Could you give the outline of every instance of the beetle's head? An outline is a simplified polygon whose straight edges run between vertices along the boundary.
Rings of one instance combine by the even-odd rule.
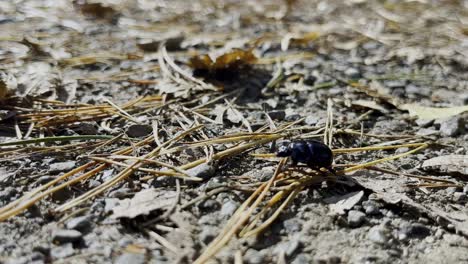
[[[284,144],[278,147],[277,156],[280,157],[287,157],[291,155],[291,149],[289,145],[290,144]]]

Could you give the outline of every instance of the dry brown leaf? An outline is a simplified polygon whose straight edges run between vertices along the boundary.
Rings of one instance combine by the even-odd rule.
[[[398,106],[400,109],[409,111],[410,116],[415,116],[421,119],[442,119],[457,115],[462,113],[468,111],[468,105],[463,106],[459,106],[444,108],[427,107],[414,104],[406,104]]]
[[[14,94],[17,88],[17,81],[14,75],[3,72],[0,72],[0,100],[4,99],[13,94]]]
[[[138,192],[132,199],[125,199],[121,201],[119,205],[113,208],[113,213],[112,218],[134,218],[140,215],[146,215],[157,209],[163,209],[173,204],[176,197],[176,192],[172,191],[168,191],[160,192],[155,189],[148,189]]]
[[[213,61],[211,57],[206,54],[193,57],[190,60],[190,66],[197,70],[204,70],[213,71],[231,68],[236,68],[245,65],[253,64],[257,59],[251,50],[243,51],[245,50],[236,49],[218,57]]]
[[[106,6],[101,3],[93,3],[81,2],[75,5],[77,6],[77,7],[83,15],[90,17],[109,20],[113,18],[117,13],[117,11],[113,8],[109,6]]]

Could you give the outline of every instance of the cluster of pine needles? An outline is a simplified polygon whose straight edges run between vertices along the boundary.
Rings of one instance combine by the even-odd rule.
[[[348,173],[362,169],[377,170],[390,174],[414,178],[423,181],[420,185],[412,186],[431,188],[454,186],[453,182],[424,176],[410,175],[387,169],[376,167],[380,164],[407,156],[428,147],[428,143],[422,141],[419,137],[404,135],[400,136],[378,135],[368,134],[350,129],[340,129],[333,121],[333,104],[329,101],[327,122],[323,128],[301,126],[303,119],[276,125],[271,119],[262,127],[253,132],[247,122],[243,122],[248,132],[244,132],[208,137],[212,131],[207,128],[215,122],[204,114],[211,103],[226,97],[210,85],[196,79],[179,68],[170,58],[164,48],[159,56],[161,69],[166,78],[181,85],[194,85],[199,88],[197,98],[201,98],[200,91],[216,98],[206,103],[200,105],[196,99],[186,104],[157,95],[138,98],[120,106],[110,101],[101,105],[69,104],[38,100],[33,109],[21,109],[16,117],[19,123],[29,125],[27,136],[33,131],[38,131],[41,136],[37,138],[4,143],[0,145],[2,158],[7,159],[41,153],[82,151],[87,162],[65,173],[46,183],[34,188],[14,201],[0,208],[0,222],[22,213],[35,204],[59,191],[76,185],[85,186],[86,182],[96,178],[109,167],[119,168],[113,176],[99,185],[91,188],[52,210],[57,215],[64,214],[103,194],[110,189],[127,180],[136,172],[144,176],[139,179],[145,181],[158,177],[174,177],[178,185],[182,182],[202,182],[202,178],[190,172],[192,168],[205,164],[228,162],[231,157],[250,152],[257,159],[272,159],[278,161],[274,175],[266,182],[257,182],[253,184],[223,187],[209,191],[178,208],[182,210],[213,195],[231,188],[236,188],[250,191],[250,195],[227,222],[221,232],[204,250],[194,263],[204,263],[222,249],[235,236],[241,239],[257,235],[266,230],[288,206],[301,191],[325,181],[338,181]],[[335,156],[348,153],[409,148],[407,152],[357,164],[336,164],[337,171],[335,175],[321,171],[291,167],[287,165],[287,158],[276,158],[273,153],[253,154],[253,150],[282,139],[303,139],[319,137],[332,148],[333,137],[341,134],[357,135],[389,140],[385,143],[399,142],[403,144],[395,144],[354,148],[332,149]],[[45,137],[43,133],[50,127],[63,126],[89,121],[105,123],[121,121],[138,123],[137,116],[149,113],[160,115],[169,114],[178,122],[178,128],[172,133],[164,127],[164,123],[154,121],[152,134],[143,139],[131,139],[122,134],[114,136],[90,135]],[[167,162],[166,155],[175,155],[190,149],[198,149],[205,156],[177,165]],[[98,140],[91,142],[63,144],[54,143],[72,140]],[[224,147],[222,151],[215,151],[220,145]],[[194,101],[196,106],[189,108]]]

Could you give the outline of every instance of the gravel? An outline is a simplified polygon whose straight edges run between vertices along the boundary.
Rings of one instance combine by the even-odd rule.
[[[128,263],[137,264],[142,264],[147,263],[146,260],[146,259],[144,254],[130,253],[123,253],[122,255],[118,256],[116,260],[115,259],[114,264],[130,264]]]

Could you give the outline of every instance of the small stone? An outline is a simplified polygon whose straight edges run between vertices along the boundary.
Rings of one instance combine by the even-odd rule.
[[[203,229],[201,233],[199,235],[200,240],[207,245],[216,237],[218,233],[216,230],[216,228],[207,227],[203,227]]]
[[[52,240],[57,243],[62,244],[63,244],[71,242],[77,242],[81,240],[82,238],[82,233],[78,231],[74,230],[59,229],[59,230],[54,231],[52,235]]]
[[[255,264],[261,264],[266,263],[266,257],[264,253],[253,249],[248,249],[244,255],[244,260],[245,258],[246,263]]]
[[[284,119],[286,115],[285,111],[272,111],[268,112],[268,114],[269,115],[271,119],[280,121],[284,120]]]
[[[398,148],[395,152],[395,154],[402,154],[409,151],[409,148],[405,147],[401,147],[403,148]]]
[[[203,163],[190,169],[186,170],[187,174],[193,177],[196,177],[201,178],[205,180],[212,178],[215,174],[216,172],[216,168],[212,165],[205,163]]]
[[[213,211],[219,209],[220,205],[216,200],[212,199],[208,199],[203,202],[200,203],[198,207],[201,209],[208,211]]]
[[[375,215],[380,214],[380,204],[372,200],[370,200],[363,202],[362,205],[364,209],[366,214],[369,215]]]
[[[415,121],[418,126],[423,128],[427,128],[431,126],[434,122],[434,119],[418,119]]]
[[[366,216],[363,212],[355,210],[352,210],[348,212],[348,216],[347,220],[350,227],[358,227],[362,225],[365,220]]]
[[[298,219],[292,218],[291,219],[285,220],[283,223],[283,225],[287,233],[292,233],[300,231],[302,227],[302,225]]]
[[[292,264],[298,264],[311,263],[311,257],[307,254],[301,253],[300,255],[299,253],[291,263]]]
[[[463,189],[463,193],[468,194],[468,185],[465,185]]]
[[[361,76],[360,71],[358,69],[351,67],[350,67],[346,69],[344,73],[348,78],[355,79],[359,79]]]
[[[49,172],[54,173],[71,170],[75,167],[76,163],[75,161],[67,161],[65,162],[59,162],[51,164],[50,164],[49,168]]]
[[[51,257],[56,260],[61,259],[72,256],[74,253],[74,249],[72,243],[67,243],[61,246],[52,248],[50,252]]]
[[[153,128],[151,126],[147,125],[132,125],[127,129],[126,134],[130,137],[135,138],[147,136],[153,132]]]
[[[467,199],[467,195],[465,193],[461,192],[455,192],[453,195],[452,200],[457,203],[464,203]]]
[[[275,254],[273,255],[278,255],[282,252],[284,252],[286,256],[290,256],[294,254],[295,251],[299,248],[301,244],[299,240],[295,239],[293,239],[293,240],[281,243],[278,245],[276,247],[273,252]]]
[[[422,238],[426,237],[430,235],[430,229],[424,225],[419,223],[414,223],[412,224],[403,226],[399,231],[398,235],[400,240],[404,240],[407,238]]]
[[[464,129],[464,119],[459,116],[453,116],[453,117],[446,119],[442,120],[440,126],[440,131],[442,135],[453,137],[458,135],[462,133]]]
[[[67,229],[72,229],[85,233],[91,230],[92,225],[87,216],[80,216],[82,217],[78,217],[70,219],[66,224]]]
[[[307,125],[312,126],[317,124],[321,118],[319,116],[313,115],[309,115],[311,116],[307,116],[304,121]]]
[[[146,263],[146,259],[145,254],[131,253],[126,252],[119,256],[114,262],[114,264],[126,264],[130,263],[135,264],[142,264]]]
[[[233,201],[229,201],[225,203],[224,203],[222,207],[220,212],[220,216],[227,218],[228,217],[232,216],[237,209],[239,204]]]
[[[373,226],[369,231],[367,236],[369,240],[382,245],[387,244],[387,243],[389,239],[387,235],[387,231],[384,227],[377,225],[378,226]]]

